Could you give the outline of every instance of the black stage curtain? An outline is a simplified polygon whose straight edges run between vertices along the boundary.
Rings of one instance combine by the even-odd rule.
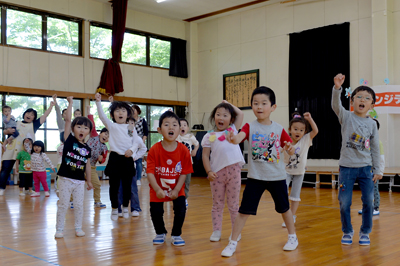
[[[348,88],[350,83],[350,48],[349,37],[350,23],[347,22],[339,25],[332,25],[296,33],[290,34],[289,69],[289,114],[291,115],[297,107],[299,113],[310,112],[319,129],[319,133],[314,139],[309,151],[309,158],[314,159],[339,159],[341,143],[341,138],[340,125],[336,116],[331,107],[331,96],[333,85],[333,79],[336,74],[341,73],[347,76],[342,88]],[[345,97],[343,92],[341,99],[344,107],[348,110],[349,104],[349,99]]]
[[[173,76],[183,78],[187,78],[188,76],[187,64],[186,45],[187,41],[186,40],[178,39],[173,39],[171,40],[170,59],[169,76]]]

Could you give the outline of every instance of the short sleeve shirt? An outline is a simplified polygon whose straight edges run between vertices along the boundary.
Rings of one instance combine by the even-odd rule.
[[[16,158],[16,160],[19,160],[19,172],[22,173],[32,173],[31,166],[31,155],[27,152],[24,150],[23,150],[19,152]]]
[[[81,180],[85,180],[85,176],[86,162],[90,159],[91,155],[91,150],[87,144],[83,144],[78,141],[72,134],[70,134],[64,144],[62,160],[60,168],[57,175],[72,179]]]
[[[293,146],[295,150],[295,153],[291,156],[285,152],[284,154],[285,156],[285,168],[287,173],[291,175],[303,175],[305,172],[306,165],[308,152],[309,148],[312,144],[312,140],[310,136],[310,133],[307,133],[294,145]]]
[[[183,136],[179,135],[176,140],[179,142],[180,142],[185,145],[188,149],[191,154],[192,151],[192,146],[196,146],[200,144],[199,143],[195,137],[195,136],[191,134],[187,134]],[[193,159],[192,162],[193,164]]]
[[[170,191],[174,189],[180,176],[189,174],[193,172],[190,154],[187,148],[183,144],[178,142],[177,148],[171,152],[165,150],[160,141],[152,146],[148,153],[147,160],[147,173],[154,174],[157,184],[163,189],[167,196],[162,199],[157,198],[155,190],[150,185],[150,202],[164,202],[173,200],[168,196]],[[184,183],[177,196],[185,196],[184,187]]]

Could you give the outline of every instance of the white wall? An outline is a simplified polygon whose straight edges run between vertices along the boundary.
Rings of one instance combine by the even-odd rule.
[[[89,20],[112,24],[112,11],[109,3],[105,4],[89,0],[13,0],[12,3],[53,12],[74,16],[85,19],[85,58],[80,57],[49,53],[3,46],[0,47],[0,85],[61,91],[94,93],[99,83],[104,61],[89,58]],[[186,101],[185,79],[170,77],[167,70],[123,64],[121,64],[124,86],[125,91],[118,96],[125,96],[145,98]],[[185,22],[176,21],[142,13],[128,9],[126,27],[134,29],[171,37],[186,39]]]
[[[289,33],[296,32],[338,23],[350,22],[350,63],[351,87],[356,88],[361,78],[369,81],[373,86],[372,19],[372,0],[321,0],[322,1],[304,1],[296,3],[270,5],[203,22],[198,23],[198,95],[199,107],[197,113],[200,121],[203,113],[208,117],[212,109],[222,100],[223,90],[222,78],[223,74],[244,71],[254,69],[260,69],[260,84],[272,88],[276,93],[278,109],[271,115],[272,119],[288,128],[288,89]],[[400,0],[393,0],[393,26],[394,37],[393,72],[392,84],[400,84]],[[336,160],[309,160],[309,165],[338,165]],[[251,110],[247,110],[245,114],[245,122],[254,120],[255,118]],[[387,139],[381,137],[387,151],[394,148],[387,144]],[[400,143],[396,143],[397,150],[400,150]],[[374,5],[374,9],[382,8]],[[379,3],[383,0],[373,0]],[[211,126],[207,124],[207,130]],[[333,36],[331,41],[335,41]]]

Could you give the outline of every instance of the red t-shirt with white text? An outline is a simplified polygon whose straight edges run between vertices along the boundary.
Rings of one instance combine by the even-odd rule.
[[[165,150],[160,141],[152,146],[148,153],[147,160],[147,173],[154,174],[157,184],[163,189],[167,196],[162,199],[157,198],[155,190],[150,185],[150,202],[164,202],[173,200],[168,196],[170,191],[174,189],[180,176],[189,174],[193,172],[190,153],[186,146],[181,143],[177,142],[177,148],[171,152]],[[177,196],[185,196],[184,187],[184,183]]]

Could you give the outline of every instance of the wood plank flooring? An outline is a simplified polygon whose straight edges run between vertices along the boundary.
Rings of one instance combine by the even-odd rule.
[[[381,192],[381,214],[373,218],[374,223],[371,235],[371,246],[358,246],[358,235],[362,217],[356,213],[361,207],[361,191],[354,191],[352,211],[352,220],[356,235],[352,246],[344,246],[339,243],[342,236],[337,191],[330,188],[303,188],[296,224],[299,246],[297,250],[288,253],[282,250],[287,238],[287,230],[281,227],[282,217],[274,211],[274,204],[268,192],[264,194],[258,210],[258,215],[250,217],[243,231],[236,253],[230,258],[221,258],[220,253],[227,244],[231,229],[229,214],[225,207],[222,236],[221,242],[210,242],[209,238],[212,232],[211,217],[212,200],[209,184],[205,178],[192,177],[188,210],[182,236],[186,243],[182,248],[171,245],[169,235],[165,244],[156,246],[151,243],[155,235],[149,212],[149,191],[147,179],[143,179],[140,194],[142,211],[140,216],[111,222],[110,215],[111,209],[108,194],[108,181],[102,181],[102,200],[108,207],[104,209],[93,208],[92,192],[85,192],[85,209],[83,229],[86,233],[85,237],[76,237],[74,233],[74,210],[68,210],[63,240],[54,240],[56,216],[58,198],[54,192],[46,199],[43,194],[40,198],[20,197],[18,186],[8,186],[4,196],[0,196],[0,265],[7,265],[165,265],[394,265],[400,265],[400,193]],[[165,203],[165,218],[167,230],[171,231],[173,216],[172,204]]]

